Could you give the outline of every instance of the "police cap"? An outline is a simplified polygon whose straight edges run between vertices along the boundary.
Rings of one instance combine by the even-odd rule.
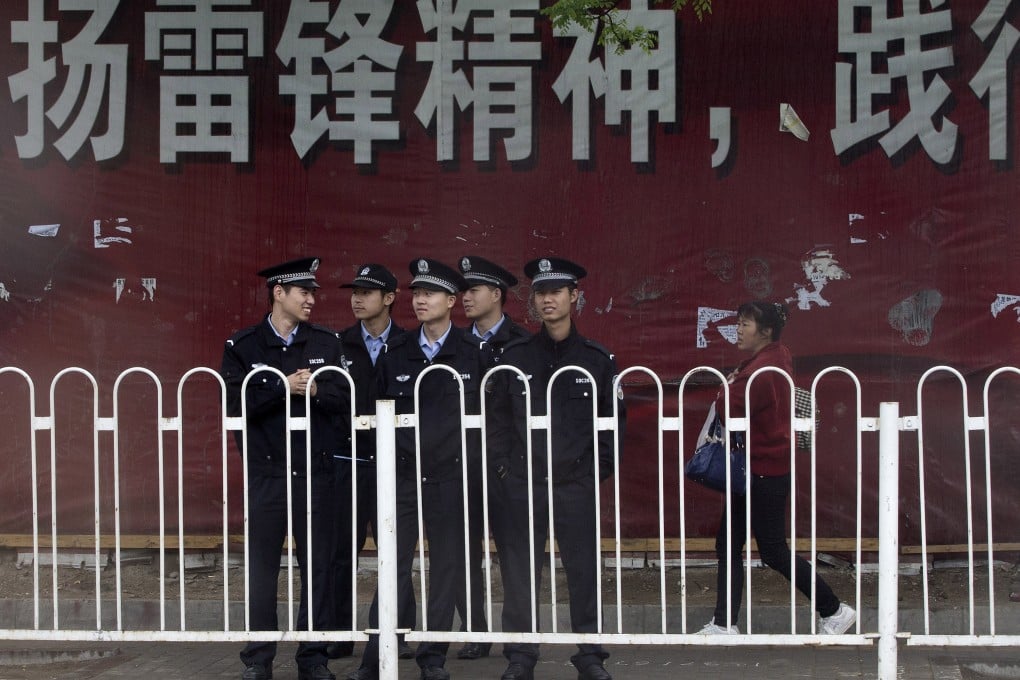
[[[308,257],[289,261],[260,270],[257,275],[266,278],[267,286],[271,288],[277,285],[294,285],[305,288],[320,288],[319,284],[316,282],[315,273],[320,263],[319,257]]]
[[[577,284],[578,280],[586,276],[587,272],[583,267],[566,259],[554,257],[546,257],[529,261],[524,267],[524,273],[531,279],[533,290],[547,290]]]
[[[497,287],[505,290],[516,285],[519,280],[510,272],[489,260],[476,256],[463,256],[459,263],[459,268],[467,282],[469,287],[478,284],[483,284]]]
[[[362,265],[358,270],[358,273],[351,283],[342,284],[339,288],[356,288],[374,290],[381,290],[387,292],[396,292],[398,285],[397,279],[387,268],[380,264],[371,263]]]
[[[443,292],[453,295],[467,288],[467,283],[463,276],[451,267],[431,258],[418,258],[410,262],[408,268],[413,277],[409,287]]]

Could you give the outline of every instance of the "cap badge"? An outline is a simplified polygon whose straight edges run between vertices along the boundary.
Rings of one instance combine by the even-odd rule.
[[[311,273],[315,273],[319,266],[319,260],[320,259],[316,258],[312,261],[309,271]]]
[[[541,272],[546,273],[552,270],[552,266],[551,262],[547,259],[542,259],[539,263],[539,269]]]
[[[419,273],[425,274],[429,272],[429,266],[428,262],[424,259],[420,259],[417,266]]]
[[[370,272],[370,268],[368,267],[364,267],[361,271],[359,275],[362,276],[367,276]]]
[[[471,263],[469,257],[464,257],[461,261],[461,269],[466,272],[471,271]]]

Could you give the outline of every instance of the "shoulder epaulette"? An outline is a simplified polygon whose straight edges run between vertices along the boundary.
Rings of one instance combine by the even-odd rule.
[[[595,341],[587,338],[585,338],[583,343],[587,346],[599,351],[612,360],[615,360],[615,355],[602,345]]]
[[[466,331],[461,333],[461,337],[463,342],[467,343],[476,348],[481,347],[485,342],[472,333]]]
[[[311,323],[307,323],[308,327],[316,331],[326,333],[337,338],[341,337],[340,333],[328,327]]]
[[[391,334],[385,346],[387,350],[399,347],[405,344],[409,332],[405,332],[400,334],[395,337]]]
[[[226,341],[227,346],[234,346],[243,338],[252,334],[257,330],[257,326],[251,326],[237,332]]]
[[[360,324],[356,324],[347,328],[340,332],[341,339],[347,342],[353,342],[361,339]]]
[[[529,338],[533,335],[530,331],[521,325],[516,323],[513,323],[509,330],[510,330],[510,335],[512,339],[523,338]]]
[[[509,341],[503,346],[502,351],[504,353],[513,348],[527,343],[531,340],[533,336],[528,335],[526,336],[521,336],[513,338]]]

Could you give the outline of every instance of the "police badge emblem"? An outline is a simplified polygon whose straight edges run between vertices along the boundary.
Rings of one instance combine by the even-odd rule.
[[[469,257],[463,257],[461,261],[461,268],[463,272],[471,271],[471,263]]]
[[[428,262],[424,259],[420,259],[417,266],[419,273],[424,274],[429,272],[429,266]]]
[[[552,270],[552,266],[551,262],[547,259],[542,259],[539,263],[539,270],[544,273],[546,273]]]
[[[359,275],[360,276],[367,276],[370,272],[370,268],[368,267],[364,267],[361,271]]]

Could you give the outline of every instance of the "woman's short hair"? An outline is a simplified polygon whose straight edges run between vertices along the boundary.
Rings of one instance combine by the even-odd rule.
[[[760,329],[772,328],[772,341],[778,341],[787,322],[788,310],[784,304],[780,303],[753,301],[742,304],[738,310],[738,317],[752,319],[757,323]]]

